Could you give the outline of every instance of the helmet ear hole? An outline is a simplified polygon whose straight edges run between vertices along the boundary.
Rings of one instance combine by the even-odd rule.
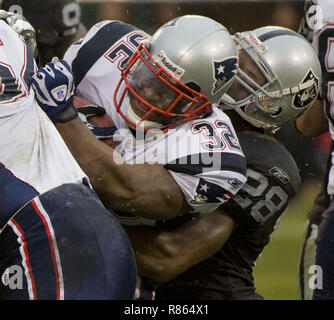
[[[200,86],[193,82],[189,82],[189,83],[184,84],[193,90],[200,93],[201,91],[201,90]]]
[[[146,45],[148,51],[150,52],[151,50],[152,44],[149,42],[147,42]]]

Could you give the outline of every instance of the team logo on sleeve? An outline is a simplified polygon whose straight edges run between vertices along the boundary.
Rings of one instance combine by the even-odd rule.
[[[231,57],[233,58],[228,58],[222,61],[213,61],[213,73],[215,81],[211,92],[213,95],[223,88],[225,84],[235,76],[237,72],[238,61],[236,57]]]
[[[302,88],[295,96],[293,102],[293,106],[297,108],[304,108],[314,100],[318,94],[319,88],[319,80],[315,75],[312,70],[311,68],[310,70],[305,77],[299,86]]]
[[[212,183],[209,182],[201,178],[200,177],[196,190],[196,194],[194,198],[189,203],[194,204],[213,203],[217,203],[226,201],[230,199],[233,195],[232,193],[228,191],[216,184]]]
[[[243,184],[244,183],[239,180],[235,178],[231,179],[230,178],[227,182],[232,186],[237,189],[241,188],[241,187]]]

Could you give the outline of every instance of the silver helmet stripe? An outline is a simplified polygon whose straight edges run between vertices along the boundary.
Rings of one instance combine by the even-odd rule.
[[[298,36],[303,39],[304,39],[301,35],[291,30],[283,30],[279,29],[281,30],[276,30],[270,31],[264,34],[259,36],[258,39],[262,42],[264,42],[271,38],[283,35],[289,35]]]

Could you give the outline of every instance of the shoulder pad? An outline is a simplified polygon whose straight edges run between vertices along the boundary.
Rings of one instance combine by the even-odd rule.
[[[247,161],[247,167],[253,169],[266,173],[277,178],[284,184],[289,183],[293,189],[294,193],[296,193],[300,186],[301,180],[298,167],[294,159],[291,154],[284,145],[271,136],[253,131],[243,131],[238,133],[239,141]]]

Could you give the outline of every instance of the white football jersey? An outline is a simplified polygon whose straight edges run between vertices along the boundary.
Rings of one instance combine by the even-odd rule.
[[[121,71],[139,44],[147,41],[150,36],[141,30],[137,30],[134,26],[116,21],[103,21],[93,26],[88,32],[85,37],[74,44],[69,48],[65,54],[64,58],[70,65],[74,74],[76,89],[76,94],[98,104],[105,107],[107,112],[112,118],[117,128],[123,127],[123,121],[114,107],[113,98],[113,93],[120,79]]]
[[[313,29],[311,42],[318,55],[322,69],[322,90],[320,94],[324,101],[324,109],[329,122],[329,129],[333,142],[334,140],[334,39],[334,1],[330,0],[309,0],[308,4],[310,7],[309,11],[306,15],[306,20],[307,26],[311,29]],[[328,195],[334,195],[334,151],[332,154],[332,166],[329,172],[329,176],[327,188]]]
[[[115,89],[121,77],[121,72],[129,58],[139,44],[149,39],[149,35],[133,26],[117,21],[104,21],[92,27],[85,37],[70,47],[64,57],[71,66],[74,73],[78,95],[104,107],[113,120],[118,130],[115,137],[121,142],[117,149],[122,156],[120,160],[130,164],[152,163],[164,166],[171,174],[184,194],[185,198],[195,211],[202,213],[209,213],[236,194],[246,181],[246,162],[237,137],[230,120],[227,115],[216,107],[209,117],[184,123],[164,134],[156,135],[135,136],[121,116],[116,111],[113,98]],[[124,102],[120,110],[125,110],[126,106]]]
[[[0,220],[11,212],[12,214],[23,205],[37,195],[45,192],[64,183],[82,183],[85,175],[69,151],[55,127],[46,115],[34,100],[34,93],[30,85],[32,73],[37,69],[32,55],[21,37],[4,22],[0,20],[0,73],[1,77],[0,86],[0,173],[0,198],[1,202],[0,215]]]

